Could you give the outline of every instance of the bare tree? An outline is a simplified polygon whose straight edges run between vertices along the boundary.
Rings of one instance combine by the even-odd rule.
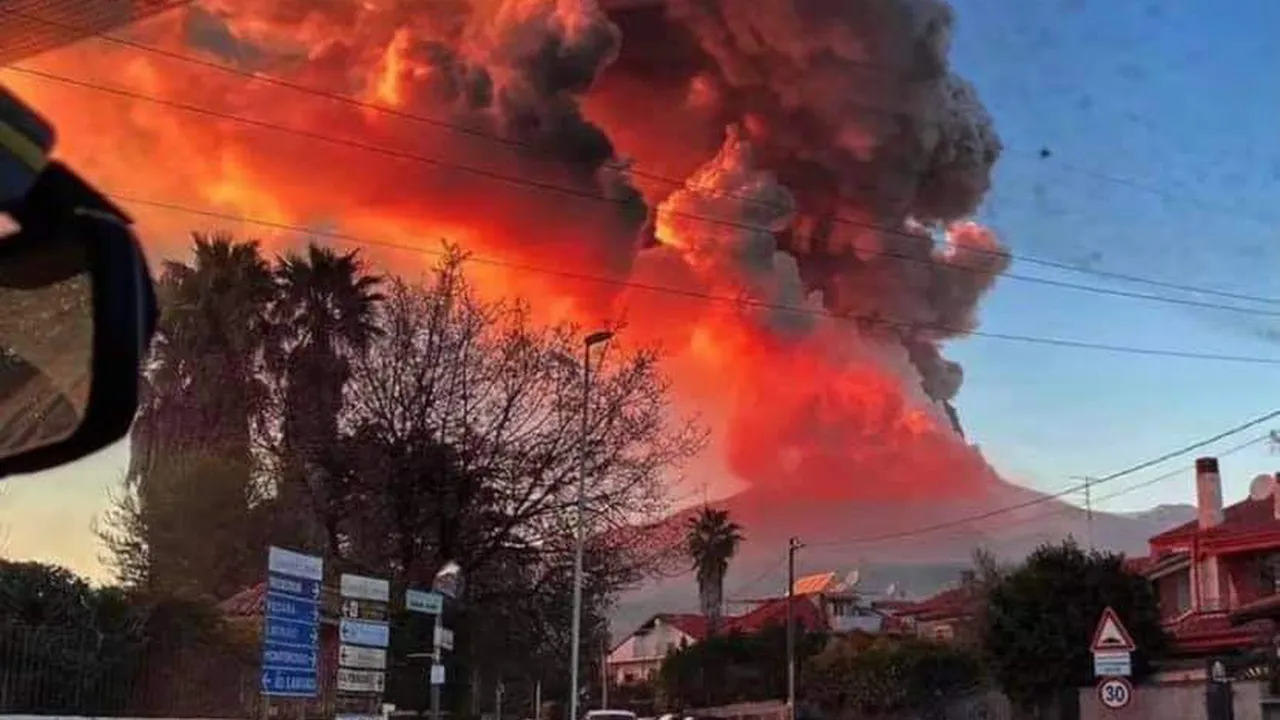
[[[353,439],[348,477],[333,481],[333,509],[383,515],[343,524],[347,544],[367,562],[386,563],[407,576],[423,576],[448,558],[463,558],[474,572],[493,562],[511,545],[538,548],[544,555],[570,552],[584,411],[580,371],[561,360],[579,354],[582,330],[570,324],[538,326],[522,302],[486,302],[478,298],[461,270],[466,257],[451,251],[425,284],[391,283],[378,321],[382,332],[353,366],[343,425]],[[600,539],[630,536],[626,531],[666,516],[670,483],[678,478],[681,464],[703,447],[704,433],[695,422],[675,417],[655,348],[628,351],[606,350],[594,374],[586,432],[587,506],[591,531]],[[626,560],[652,562],[652,552],[626,553],[613,547]],[[640,567],[618,568],[617,581]]]

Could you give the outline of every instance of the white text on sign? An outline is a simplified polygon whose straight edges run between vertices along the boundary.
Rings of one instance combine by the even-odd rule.
[[[342,643],[383,648],[389,646],[389,627],[387,623],[346,618],[341,618],[339,626],[339,638]]]
[[[406,609],[415,612],[437,615],[441,613],[443,606],[443,596],[439,593],[408,589],[405,597]]]
[[[339,655],[339,666],[348,668],[385,670],[387,663],[387,653],[386,649],[341,644]]]
[[[1102,677],[1126,677],[1132,674],[1131,653],[1124,651],[1110,651],[1108,652],[1097,652],[1093,654],[1095,676]]]
[[[351,574],[343,574],[340,578],[340,593],[343,598],[363,599],[384,602],[388,602],[390,598],[390,585],[388,580]]]
[[[321,581],[323,577],[323,562],[320,558],[306,555],[282,548],[271,546],[268,551],[268,572],[316,581]]]
[[[382,671],[355,670],[339,668],[337,678],[337,690],[345,692],[368,693],[380,693],[384,691],[385,683],[385,675]]]

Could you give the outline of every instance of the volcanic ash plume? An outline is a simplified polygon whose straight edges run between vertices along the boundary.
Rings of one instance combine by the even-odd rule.
[[[626,314],[629,338],[658,340],[671,350],[676,389],[687,403],[707,412],[733,475],[753,485],[822,497],[983,492],[994,474],[954,429],[950,405],[964,380],[961,367],[945,358],[942,344],[975,328],[977,304],[1009,262],[993,234],[968,220],[987,191],[1001,145],[973,88],[950,71],[947,59],[953,12],[942,0],[272,0],[207,0],[135,29],[137,41],[360,100],[349,104],[127,48],[92,43],[41,59],[45,71],[294,129],[285,133],[128,99],[4,76],[61,121],[65,155],[111,191],[296,225],[334,224],[361,235],[434,247],[442,235],[488,257],[557,270],[540,274],[477,266],[477,278],[496,294],[525,293],[539,306],[595,323],[603,315]],[[561,279],[572,274],[598,276],[607,283]],[[676,292],[639,291],[658,284]]]
[[[937,0],[669,0],[661,11],[651,3],[617,3],[634,8],[616,16],[626,38],[622,55],[600,88],[610,101],[609,82],[617,75],[631,92],[647,85],[665,97],[682,99],[675,120],[645,137],[620,129],[642,166],[652,163],[678,169],[677,157],[697,157],[690,144],[709,155],[726,123],[739,123],[764,167],[772,169],[797,200],[797,220],[780,235],[781,247],[796,258],[806,287],[821,290],[826,307],[834,313],[887,320],[911,355],[935,400],[950,401],[959,387],[959,368],[942,360],[934,343],[972,329],[977,301],[1008,262],[992,236],[976,228],[958,227],[952,237],[962,249],[938,255],[926,228],[953,224],[975,210],[989,186],[991,170],[1002,147],[973,88],[947,68],[953,12]],[[601,100],[599,114],[608,124],[618,116]]]
[[[656,236],[661,246],[644,254],[636,273],[646,284],[660,277],[681,277],[692,291],[740,299],[739,308],[705,308],[698,317],[683,316],[684,327],[693,327],[693,344],[716,349],[703,354],[704,383],[733,390],[733,403],[721,439],[733,473],[762,490],[823,498],[899,499],[980,494],[995,477],[978,454],[958,439],[945,406],[935,401],[930,394],[954,394],[960,382],[959,366],[942,359],[932,343],[903,344],[901,334],[824,312],[818,292],[806,297],[795,257],[778,250],[776,236],[793,218],[793,199],[771,173],[756,167],[752,145],[731,129],[720,152],[657,208]],[[975,226],[965,225],[952,234],[956,245],[988,236]],[[932,380],[950,385],[933,389],[918,369],[923,362],[934,362]],[[943,265],[958,252],[933,260]],[[916,354],[933,351],[934,356],[923,359]]]

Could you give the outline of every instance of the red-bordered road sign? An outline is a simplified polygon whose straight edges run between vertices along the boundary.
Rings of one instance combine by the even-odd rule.
[[[1115,612],[1111,607],[1107,607],[1100,618],[1094,633],[1090,649],[1095,652],[1117,651],[1132,652],[1136,650],[1136,645],[1131,636]]]
[[[1128,706],[1132,700],[1133,688],[1130,682],[1122,677],[1111,677],[1101,680],[1097,686],[1097,696],[1103,706],[1112,710],[1119,710]]]

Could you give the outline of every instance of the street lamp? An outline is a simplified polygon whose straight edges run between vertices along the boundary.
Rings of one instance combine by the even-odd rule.
[[[569,720],[578,720],[579,688],[579,672],[582,612],[583,564],[585,534],[585,505],[589,423],[590,377],[591,347],[610,341],[614,336],[613,331],[601,330],[589,334],[584,339],[581,370],[582,376],[582,402],[575,532],[571,638],[571,665],[569,711]]]
[[[437,643],[443,632],[443,610],[447,601],[458,599],[462,595],[464,581],[460,565],[455,560],[449,560],[438,570],[433,579],[432,590],[441,596],[440,611],[436,613],[432,637],[432,649],[433,665],[444,666],[442,649]],[[441,686],[429,675],[431,720],[441,720]]]

